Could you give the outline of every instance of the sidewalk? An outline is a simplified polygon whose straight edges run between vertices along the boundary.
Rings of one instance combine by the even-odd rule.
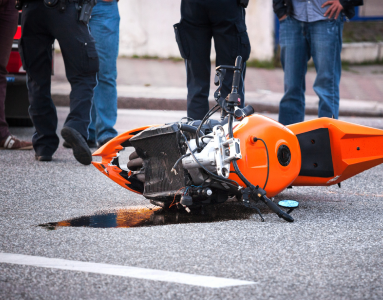
[[[174,110],[186,110],[186,73],[183,61],[141,59],[119,58],[117,63],[118,69],[118,108],[145,109]],[[369,116],[383,116],[383,64],[374,66],[358,66],[343,70],[340,88],[340,115]],[[246,79],[245,83],[246,91],[245,96],[246,103],[251,105],[259,112],[265,111],[274,113],[278,112],[279,102],[283,94],[283,69],[275,69],[271,70],[254,68],[248,68],[246,72]],[[60,53],[55,53],[55,74],[52,78],[52,97],[57,106],[68,106],[70,86],[66,79],[63,61]],[[306,78],[306,114],[317,114],[318,98],[312,88],[316,74],[315,69],[313,68],[308,71]],[[209,102],[214,103],[213,95],[215,88],[213,83],[214,73],[212,71],[211,82],[211,88]]]

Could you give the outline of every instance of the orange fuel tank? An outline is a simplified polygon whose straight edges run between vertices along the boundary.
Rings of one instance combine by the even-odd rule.
[[[291,184],[295,180],[299,173],[301,166],[301,157],[299,144],[297,138],[291,130],[279,123],[265,116],[255,114],[242,120],[242,122],[233,129],[234,137],[240,139],[240,145],[242,156],[237,162],[240,169],[244,176],[253,184],[264,188],[267,177],[267,170],[269,167],[269,175],[265,189],[268,197],[274,196]],[[267,155],[266,148],[261,141],[253,141],[254,137],[264,140],[268,148],[269,160],[269,166],[267,163]],[[236,174],[231,173],[230,178],[245,186]]]
[[[302,159],[302,165],[299,176],[295,180],[292,185],[297,186],[327,186],[339,183],[355,175],[382,163],[383,163],[383,130],[368,127],[328,118],[321,118],[287,126],[297,137],[300,144]]]

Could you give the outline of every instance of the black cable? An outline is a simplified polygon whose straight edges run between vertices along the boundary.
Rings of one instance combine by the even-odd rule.
[[[200,124],[201,128],[202,126],[205,122],[207,122],[208,119],[218,111],[222,108],[220,107],[219,107],[218,103],[215,107],[217,108],[208,115],[208,117]]]
[[[200,130],[205,121],[210,117],[213,110],[219,106],[217,103],[216,105],[211,108],[206,114],[201,121],[201,123],[199,125],[198,129]]]
[[[182,159],[191,155],[191,153],[190,153],[183,155],[178,159],[174,165],[171,170],[171,172],[174,172],[176,176],[177,174],[177,173],[175,169],[178,164]]]
[[[263,186],[264,191],[266,187],[268,182],[269,176],[270,167],[269,160],[269,154],[267,146],[265,142],[263,141],[265,140],[260,139],[258,139],[262,141],[265,146],[266,150],[267,158],[267,175],[264,187]]]
[[[216,105],[211,109],[209,111],[204,117],[201,122],[199,126],[198,125],[198,129],[201,130],[202,127],[205,122],[215,113],[220,109],[219,105],[218,104]],[[198,140],[197,144],[199,142]]]
[[[213,136],[205,135],[199,138],[202,140],[203,143],[203,139],[206,138],[213,139],[214,137]]]
[[[235,172],[246,185],[250,187],[252,185],[242,174],[239,169],[236,161],[234,160],[233,159],[233,164],[235,171]],[[256,139],[262,141],[266,149],[267,157],[267,175],[264,187],[263,186],[263,190],[265,189],[268,181],[269,175],[269,155],[267,146],[263,139],[258,138]],[[233,138],[234,137],[233,134],[232,126],[233,122],[233,116],[231,115],[229,115],[229,122],[228,126],[229,134],[229,138]]]
[[[194,119],[190,117],[183,117],[179,120],[182,121],[184,119],[191,120],[189,121],[194,121]]]
[[[239,184],[233,180],[228,179],[217,175],[211,172],[204,167],[198,160],[191,149],[189,144],[186,138],[183,133],[181,133],[184,137],[185,138],[185,142],[191,154],[195,161],[200,167],[201,168],[212,177],[218,181],[220,182],[224,182],[231,185],[235,185],[239,188]]]
[[[198,126],[197,131],[198,132],[200,131],[202,126],[207,119],[211,117],[210,116],[220,109],[219,105],[217,103],[215,106],[211,108],[201,121],[200,125]],[[200,148],[198,135],[196,138],[196,142],[197,148]],[[218,109],[217,110],[213,112],[213,110],[217,108],[218,106]]]
[[[270,165],[269,162],[269,154],[267,146],[264,140],[260,138],[255,138],[258,140],[262,141],[266,149],[267,159],[267,175],[266,179],[263,189],[264,191],[268,182],[269,174]]]
[[[176,167],[178,164],[182,159],[191,155],[191,153],[187,153],[187,154],[182,155],[176,162],[173,167],[172,166],[171,173],[172,171],[174,172]],[[193,153],[198,150],[197,149],[197,148],[193,150]]]
[[[251,187],[252,185],[243,175],[239,169],[238,165],[236,160],[233,160],[232,163],[235,171],[237,175],[246,185],[246,186]],[[233,126],[232,128],[233,122],[233,115],[229,113],[228,122],[229,120],[228,125],[229,139],[230,139],[234,138],[233,133]]]

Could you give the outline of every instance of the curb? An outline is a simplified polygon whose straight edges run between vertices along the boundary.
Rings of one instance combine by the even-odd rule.
[[[378,62],[383,60],[383,42],[361,42],[357,43],[343,43],[341,57],[342,62],[355,63]]]
[[[147,98],[138,97],[118,97],[118,109],[132,109],[155,110],[180,110],[185,111],[187,106],[187,102],[186,99]],[[342,116],[371,117],[383,117],[383,106],[379,105],[370,105],[369,108],[357,106],[353,108],[349,106],[346,99],[344,106],[347,108],[340,108],[339,115]],[[279,113],[279,103],[274,101],[268,102],[264,101],[248,101],[245,103],[252,106],[257,112]],[[52,94],[53,103],[57,106],[69,106],[69,95],[59,94]],[[311,115],[317,115],[318,111],[317,106],[310,103],[306,103],[306,114]],[[216,102],[214,101],[209,101],[210,107],[214,106]]]

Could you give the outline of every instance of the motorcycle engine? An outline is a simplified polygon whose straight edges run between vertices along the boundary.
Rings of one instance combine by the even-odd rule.
[[[212,173],[227,178],[230,172],[230,157],[236,156],[233,150],[236,146],[226,142],[226,134],[221,122],[214,120],[209,120],[200,128],[205,137],[198,139],[202,149],[197,150],[195,130],[200,121],[195,121],[187,123],[189,129],[194,127],[194,130],[186,130],[178,123],[167,124],[162,126],[149,128],[136,135],[129,140],[131,145],[135,148],[137,156],[142,160],[142,167],[134,173],[144,175],[144,187],[143,196],[150,199],[152,203],[166,208],[173,202],[178,202],[188,207],[214,203],[222,203],[230,196],[238,194],[238,189],[217,180],[206,172],[200,165]]]

